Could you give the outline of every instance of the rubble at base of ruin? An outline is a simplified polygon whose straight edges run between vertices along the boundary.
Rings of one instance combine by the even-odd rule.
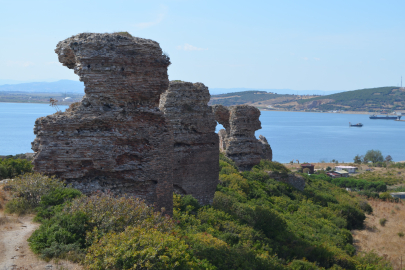
[[[220,149],[226,156],[234,161],[236,166],[241,170],[248,170],[260,163],[260,159],[265,159],[272,160],[272,150],[265,137],[260,134],[259,141],[255,136],[255,131],[261,129],[261,124],[259,120],[260,115],[260,111],[255,107],[247,105],[239,105],[227,107],[220,105],[214,105],[212,107],[215,117],[219,124],[223,125],[225,129],[219,130]]]
[[[105,191],[109,190],[115,194],[139,197],[154,205],[155,209],[170,214],[172,210],[173,177],[172,158],[174,146],[172,128],[158,107],[160,95],[169,87],[167,69],[171,60],[163,54],[159,44],[155,41],[117,34],[101,34],[83,33],[59,42],[55,51],[63,65],[73,70],[85,84],[85,95],[82,102],[74,104],[65,112],[59,112],[36,120],[34,130],[37,137],[32,144],[32,148],[36,154],[33,162],[35,171],[58,176],[82,191],[88,193],[99,190]]]
[[[210,95],[207,87],[201,83],[194,83],[174,81],[170,82],[169,89],[161,95],[160,104],[160,109],[164,114],[173,128],[174,151],[173,160],[173,173],[174,177],[173,182],[175,192],[183,195],[191,195],[198,200],[200,204],[204,205],[212,203],[215,191],[218,183],[219,171],[219,155],[218,134],[215,133],[216,123],[214,115],[210,107],[207,105],[210,99]]]

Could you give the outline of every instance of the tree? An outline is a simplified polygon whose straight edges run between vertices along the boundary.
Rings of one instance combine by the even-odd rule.
[[[354,163],[359,164],[361,164],[363,160],[364,157],[359,155],[356,155],[354,158]]]
[[[393,160],[391,156],[389,155],[388,154],[385,158],[385,161],[388,163],[392,161]]]
[[[365,156],[364,155],[364,160],[371,161],[374,163],[381,162],[385,161],[384,160],[383,156],[380,150],[368,150]]]

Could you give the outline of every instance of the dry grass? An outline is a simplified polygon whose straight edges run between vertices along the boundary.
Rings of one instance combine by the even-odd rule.
[[[358,251],[369,251],[374,250],[380,255],[385,257],[392,262],[394,269],[401,269],[401,255],[403,262],[403,267],[405,270],[405,237],[401,237],[400,234],[405,232],[405,206],[402,202],[398,203],[386,202],[378,200],[370,200],[368,201],[373,208],[373,214],[367,216],[364,230],[356,230],[352,231],[355,246]],[[387,220],[384,226],[381,227],[380,220],[385,219]]]

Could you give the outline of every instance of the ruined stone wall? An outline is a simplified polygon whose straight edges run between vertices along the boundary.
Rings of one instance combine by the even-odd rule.
[[[240,170],[249,170],[255,165],[259,164],[261,159],[267,159],[272,160],[272,151],[265,137],[261,136],[259,141],[255,136],[255,131],[262,128],[259,119],[260,115],[260,111],[255,107],[247,105],[239,105],[227,107],[219,105],[212,106],[217,121],[224,126],[225,130],[220,130],[219,134],[220,138],[220,149],[228,157],[233,160]]]
[[[286,174],[270,171],[266,171],[270,177],[277,181],[282,182],[288,184],[301,191],[303,191],[305,187],[306,183],[305,182],[305,178],[302,176],[298,174],[292,173],[286,173]]]
[[[135,196],[145,199],[159,210],[164,207],[169,215],[172,211],[173,173],[172,167],[173,139],[171,127],[158,107],[160,95],[169,87],[167,68],[170,63],[169,58],[163,55],[159,44],[155,41],[116,34],[94,34],[86,33],[74,36],[58,43],[56,50],[61,63],[74,71],[85,84],[85,95],[81,103],[75,105],[65,112],[51,115],[37,119],[35,123],[34,132],[37,136],[32,144],[32,148],[36,154],[33,162],[35,171],[47,174],[56,175],[86,193],[98,190],[110,190],[115,194]]]
[[[201,83],[177,82],[170,82],[169,89],[161,95],[160,104],[160,109],[173,127],[174,150],[173,161],[173,173],[174,177],[173,182],[175,192],[185,195],[189,194],[196,198],[203,205],[212,203],[218,181],[219,173],[219,153],[218,136],[215,132],[216,122],[211,108],[207,105],[210,99],[210,95],[207,87]]]

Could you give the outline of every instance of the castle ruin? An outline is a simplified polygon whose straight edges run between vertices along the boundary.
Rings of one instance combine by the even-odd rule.
[[[199,201],[201,205],[211,204],[218,184],[219,170],[219,153],[218,136],[215,132],[216,123],[214,115],[210,107],[207,105],[210,99],[210,95],[207,87],[201,83],[195,83],[170,81],[169,89],[161,95],[160,104],[160,109],[168,120],[173,129],[174,148],[173,163],[173,183],[175,192],[184,195],[190,194]]]
[[[124,194],[141,198],[154,205],[158,211],[165,209],[166,213],[172,213],[173,173],[172,166],[173,146],[173,134],[171,126],[158,107],[160,96],[169,86],[167,71],[171,59],[164,55],[158,43],[151,40],[115,34],[99,34],[83,33],[59,42],[55,51],[63,65],[73,70],[85,84],[85,96],[80,104],[74,104],[65,112],[59,112],[36,120],[34,130],[37,136],[31,147],[36,152],[33,163],[35,171],[60,177],[85,193],[89,193],[98,190],[109,190],[117,195]]]
[[[171,215],[173,206],[173,191],[183,195],[192,195],[203,205],[212,203],[218,180],[220,150],[233,160],[241,170],[246,170],[259,163],[261,159],[272,159],[272,151],[266,139],[261,135],[258,141],[253,133],[262,127],[259,120],[260,112],[257,108],[245,105],[226,107],[219,105],[211,107],[207,105],[210,99],[208,88],[202,83],[190,83],[178,81],[169,82],[167,72],[170,60],[162,51],[158,43],[151,40],[133,37],[128,34],[105,34],[83,33],[59,42],[55,51],[61,63],[74,71],[85,84],[85,95],[81,102],[74,103],[65,111],[37,119],[34,128],[35,140],[31,143],[35,154],[33,162],[35,171],[50,175],[55,175],[86,194],[96,191],[109,191],[118,196],[133,196],[138,197],[153,205],[158,210]],[[216,121],[223,125],[225,129],[215,134]]]
[[[261,122],[259,121],[260,111],[255,107],[247,105],[239,105],[227,107],[219,105],[212,106],[216,119],[225,129],[219,130],[220,149],[226,156],[234,161],[236,166],[241,170],[249,170],[255,165],[259,164],[261,159],[265,159],[272,160],[272,150],[265,137],[260,134],[259,141],[255,136],[255,131],[261,129]]]

